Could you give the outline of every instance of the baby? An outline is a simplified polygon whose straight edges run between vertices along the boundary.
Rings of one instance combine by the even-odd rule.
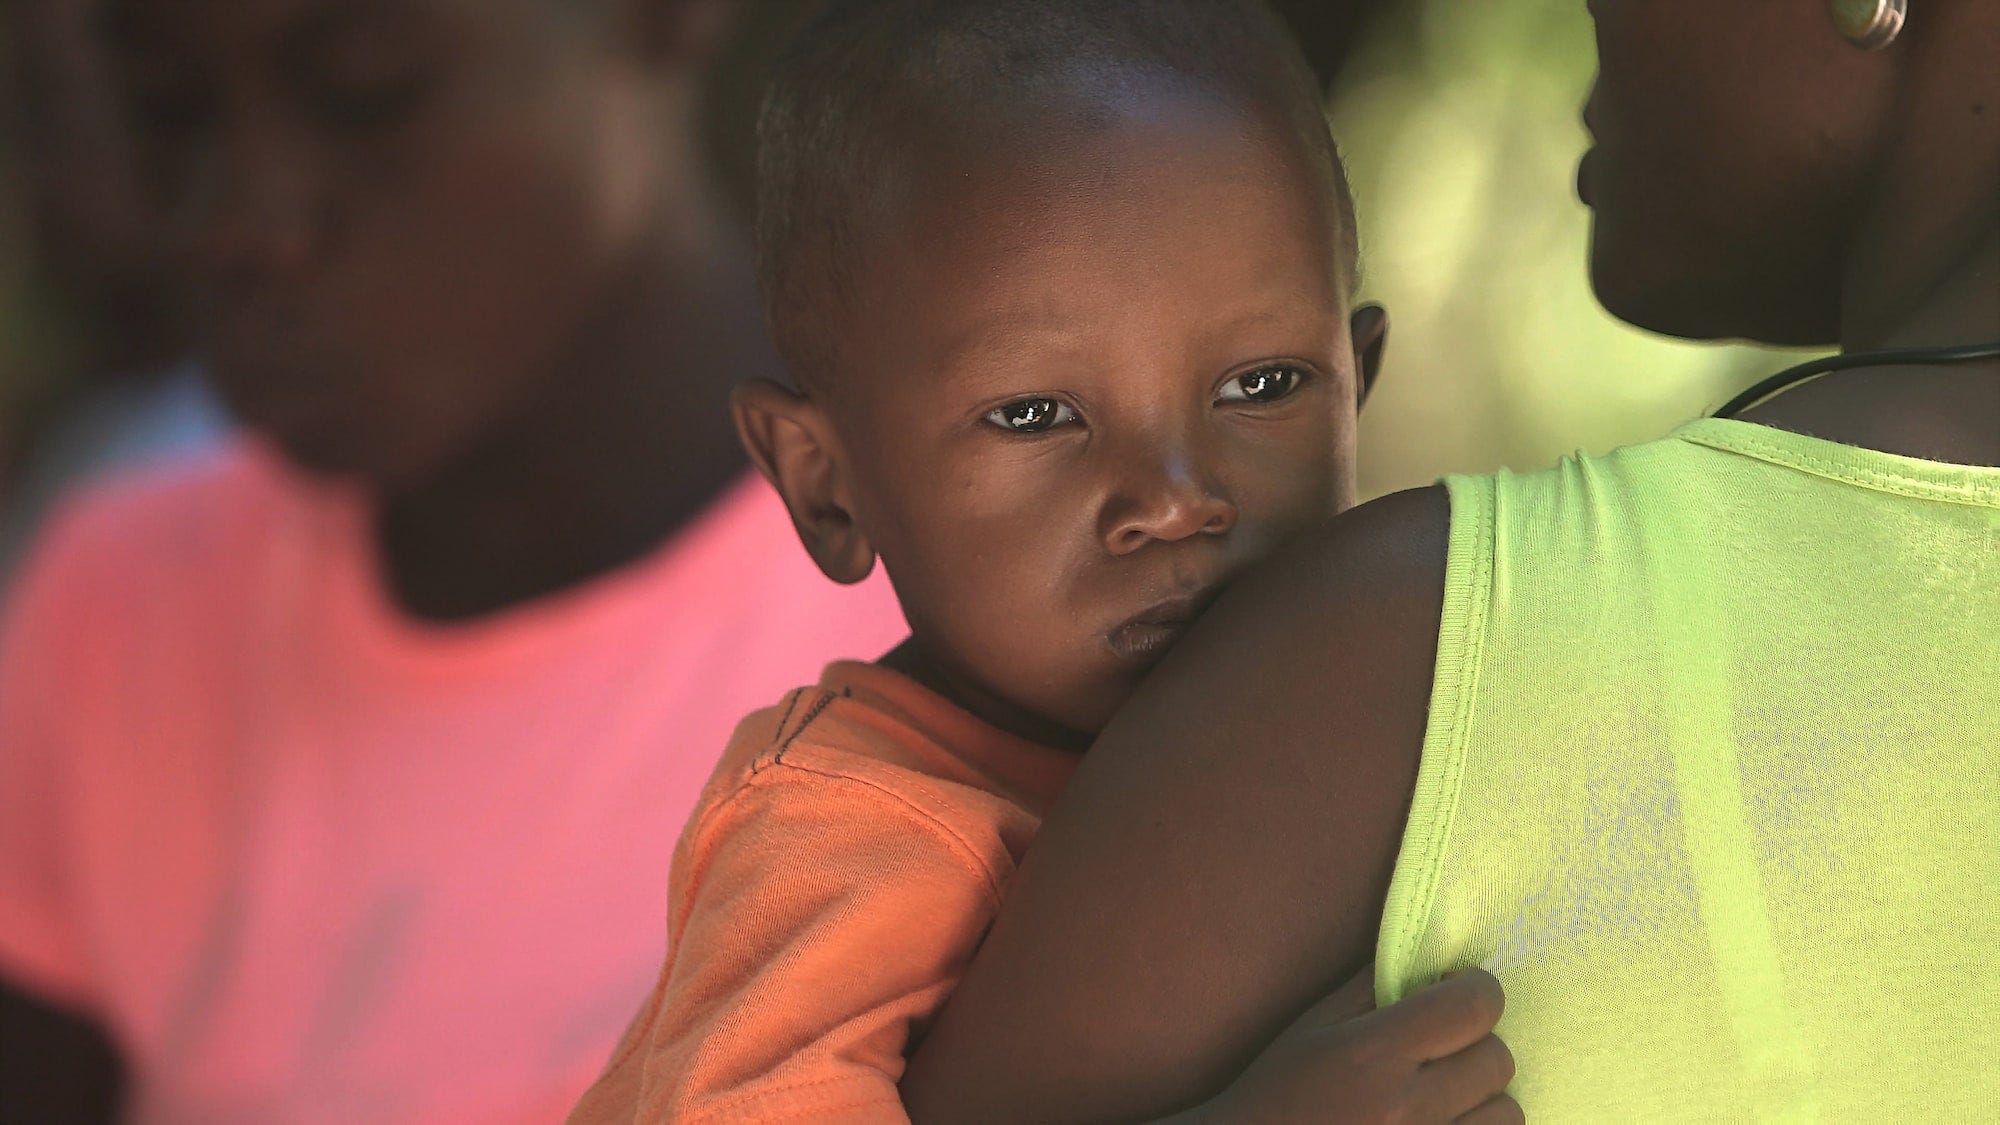
[[[1288,538],[1352,504],[1356,412],[1376,372],[1386,327],[1379,307],[1350,311],[1357,263],[1351,201],[1310,73],[1280,23],[1249,0],[876,0],[834,4],[781,64],[761,119],[759,259],[770,317],[797,385],[750,384],[735,396],[736,422],[758,465],[784,496],[804,547],[832,580],[857,582],[881,559],[912,627],[910,640],[875,664],[843,664],[740,726],[673,857],[669,956],[655,992],[574,1120],[898,1120],[902,1063],[982,938],[1019,859],[1093,736],[1224,585]],[[1485,1039],[1498,1015],[1497,985],[1476,975],[1364,1020],[1306,1050],[1282,1039],[1207,1111],[1243,1119],[1308,1104],[1470,1110],[1500,1093],[1505,1074],[1472,1081],[1439,1060]]]

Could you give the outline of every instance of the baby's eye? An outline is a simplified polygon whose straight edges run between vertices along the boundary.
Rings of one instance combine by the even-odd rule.
[[[1003,429],[1018,433],[1038,433],[1076,421],[1075,411],[1066,404],[1050,398],[1027,398],[1008,403],[985,414],[985,420]]]
[[[1283,399],[1294,391],[1302,381],[1303,376],[1297,368],[1281,365],[1260,367],[1227,381],[1218,392],[1218,401],[1267,403]]]

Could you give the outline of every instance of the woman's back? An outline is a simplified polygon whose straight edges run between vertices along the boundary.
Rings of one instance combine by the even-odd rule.
[[[1991,834],[2000,812],[2000,773],[1987,736],[2000,726],[2000,692],[1985,675],[2000,645],[2000,471],[1891,456],[1741,422],[1703,420],[1657,442],[1527,475],[1452,479],[1452,534],[1435,687],[1416,796],[1381,930],[1377,984],[1388,999],[1452,969],[1480,963],[1500,974],[1511,996],[1503,1034],[1521,1061],[1515,1093],[1538,1119],[1809,1116],[1969,1118],[2000,1098],[2000,990],[1983,983],[1983,954],[2000,942],[2000,855]]]

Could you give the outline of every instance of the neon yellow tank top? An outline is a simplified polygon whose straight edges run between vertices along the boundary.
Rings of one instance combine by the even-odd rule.
[[[1663,440],[1529,474],[1450,478],[1451,529],[1445,605],[1423,761],[1378,940],[1378,996],[1386,1003],[1456,968],[1486,965],[1510,993],[1502,1032],[1519,1062],[1513,1091],[1532,1121],[1732,1120],[1965,1121],[2000,1119],[2000,590],[2000,471],[1879,454],[1737,421],[1701,420]]]

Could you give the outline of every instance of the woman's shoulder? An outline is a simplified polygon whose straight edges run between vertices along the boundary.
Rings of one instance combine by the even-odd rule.
[[[1351,752],[1415,759],[1420,748],[1430,692],[1452,540],[1452,499],[1442,485],[1389,494],[1353,508],[1301,540],[1244,581],[1218,604],[1213,634],[1248,657],[1257,653],[1282,694],[1265,713],[1273,747],[1290,747],[1306,760],[1287,764],[1316,772],[1342,768],[1332,761]],[[1344,730],[1346,737],[1330,740],[1322,732]],[[1295,654],[1292,660],[1272,660],[1279,653]]]
[[[1379,654],[1407,648],[1428,650],[1435,636],[1452,537],[1453,499],[1442,484],[1385,495],[1351,509],[1301,539],[1244,580],[1225,602],[1236,601],[1251,631],[1317,647],[1331,645]]]

